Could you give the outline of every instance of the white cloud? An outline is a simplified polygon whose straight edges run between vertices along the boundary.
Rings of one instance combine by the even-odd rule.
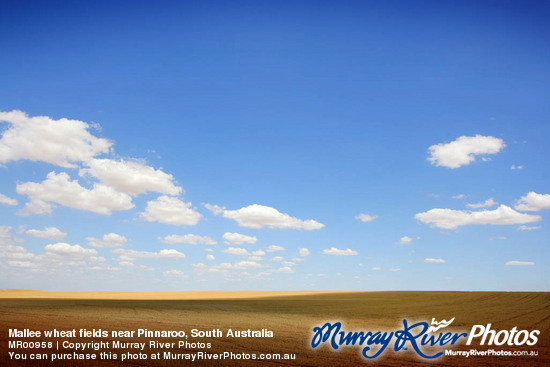
[[[184,273],[182,271],[178,270],[171,270],[163,272],[163,276],[168,277],[174,277],[178,278],[179,277],[183,277],[184,275]]]
[[[522,165],[517,165],[519,166],[513,165],[509,168],[512,170],[520,170],[524,168]]]
[[[263,257],[259,256],[252,256],[248,257],[248,260],[251,261],[262,261],[263,259]]]
[[[14,267],[29,268],[35,267],[37,265],[29,261],[24,261],[10,260],[12,261],[8,261],[8,264]]]
[[[91,190],[82,187],[76,180],[71,181],[69,175],[64,172],[57,174],[51,171],[47,176],[46,180],[40,183],[28,182],[16,185],[16,189],[19,194],[28,196],[32,201],[39,200],[49,202],[54,202],[71,208],[91,211],[99,214],[110,215],[112,211],[121,210],[127,210],[134,207],[131,197],[127,194],[119,192],[108,186],[101,184],[94,184]]]
[[[477,155],[496,154],[506,146],[503,140],[496,137],[477,135],[472,137],[466,136],[462,136],[450,143],[442,143],[430,146],[429,151],[430,155],[427,159],[434,165],[447,167],[453,169],[460,167],[464,165],[468,165],[475,160]]]
[[[491,237],[490,240],[505,240],[508,238],[504,236],[498,236],[496,237]]]
[[[206,254],[206,259],[210,261],[214,261],[215,259],[214,255],[210,254],[208,254],[207,256]]]
[[[2,204],[10,206],[17,206],[18,204],[17,200],[6,196],[0,193],[0,204]]]
[[[147,271],[151,271],[158,270],[158,268],[156,268],[144,265],[137,265],[132,262],[136,259],[130,259],[131,261],[126,260],[122,261],[119,261],[119,265],[127,268],[136,269]]]
[[[309,256],[311,253],[309,249],[305,248],[299,248],[298,250],[299,256],[304,257]]]
[[[370,270],[377,271],[379,271],[383,269],[380,267],[374,267]]]
[[[390,268],[389,271],[392,272],[397,272],[401,270],[400,268]]]
[[[57,120],[44,116],[29,117],[25,112],[15,110],[10,112],[0,112],[0,122],[6,122],[10,125],[3,133],[0,142],[0,163],[21,160],[41,161],[64,167],[74,167],[76,162],[87,162],[95,156],[102,153],[108,153],[112,144],[109,140],[93,136],[88,130],[91,125],[81,121],[64,118]]]
[[[255,250],[257,251],[252,251],[252,254],[258,256],[264,256],[266,253],[262,250]]]
[[[425,212],[416,214],[415,218],[421,222],[430,224],[434,227],[446,229],[455,229],[460,226],[469,225],[475,225],[487,224],[496,225],[504,225],[521,224],[535,222],[541,220],[540,216],[526,214],[517,212],[505,205],[500,205],[497,209],[491,210],[485,210],[472,212],[468,211],[436,208]]]
[[[463,194],[460,194],[452,196],[453,199],[461,199],[465,197],[465,195]]]
[[[235,220],[240,227],[257,228],[261,228],[266,227],[270,228],[293,229],[313,230],[323,228],[324,224],[311,219],[307,220],[302,220],[280,212],[274,208],[257,204],[250,205],[237,210],[227,210],[223,207],[206,204],[205,206],[214,213],[222,214],[223,217]]]
[[[510,266],[534,266],[535,264],[534,262],[518,261],[508,261],[510,262],[506,262],[505,265]]]
[[[487,207],[491,207],[499,204],[495,201],[494,200],[493,198],[490,198],[485,201],[485,202],[473,204],[466,204],[466,207],[473,209],[477,209]]]
[[[31,253],[25,248],[21,246],[16,246],[12,237],[11,232],[11,227],[7,226],[0,226],[0,257],[8,260],[9,261],[28,261],[34,259],[35,255]],[[13,266],[19,266],[14,264],[9,264]]]
[[[102,239],[91,237],[87,237],[86,240],[90,242],[86,244],[91,247],[104,248],[112,248],[125,246],[127,241],[126,237],[119,235],[115,233],[111,233],[103,235]]]
[[[93,159],[86,163],[88,167],[79,171],[79,176],[91,176],[97,178],[103,183],[121,192],[137,195],[145,193],[149,191],[172,195],[178,195],[182,192],[182,188],[175,185],[173,176],[164,172],[160,169],[157,170],[136,159],[128,160],[98,159]]]
[[[245,235],[237,233],[236,231],[235,233],[225,232],[222,237],[225,241],[226,244],[233,244],[237,245],[248,244],[254,244],[257,242],[257,238],[255,237]]]
[[[399,244],[408,244],[412,243],[413,240],[414,239],[407,236],[404,236],[400,239]]]
[[[286,274],[294,273],[294,270],[291,268],[287,266],[283,267],[282,267],[276,270],[275,271],[275,272],[282,273],[288,273]]]
[[[45,255],[53,255],[62,257],[79,258],[98,255],[96,249],[88,249],[83,247],[79,245],[72,245],[65,243],[57,243],[53,244],[49,244],[44,247]]]
[[[525,211],[539,211],[545,209],[550,209],[550,194],[539,194],[534,192],[530,192],[525,196],[524,196],[519,199],[514,207],[518,210]]]
[[[120,261],[131,262],[138,258],[143,258],[166,259],[172,259],[176,260],[185,258],[186,256],[182,253],[174,249],[163,249],[158,252],[139,251],[119,248],[112,251],[114,253],[119,255]]]
[[[193,234],[187,234],[185,235],[170,235],[163,238],[159,237],[158,238],[159,241],[166,244],[186,244],[193,245],[200,244],[211,245],[215,245],[218,243],[210,237],[206,236],[201,236]]]
[[[271,245],[265,248],[266,253],[267,252],[271,252],[284,251],[285,249],[286,248],[279,246],[275,245]]]
[[[323,250],[323,254],[329,255],[340,256],[354,256],[358,255],[358,252],[350,249],[349,248],[344,250],[333,247],[332,248]]]
[[[203,263],[193,264],[194,269],[199,272],[203,272],[222,273],[234,270],[243,270],[257,268],[262,268],[263,266],[257,262],[253,261],[239,261],[241,262],[229,263],[223,263],[216,265],[209,266]]]
[[[206,208],[213,213],[213,214],[218,215],[222,214],[226,209],[226,207],[222,207],[217,205],[207,204],[209,203],[203,205]]]
[[[48,203],[44,201],[35,199],[30,201],[25,204],[24,208],[19,210],[16,214],[22,216],[28,216],[36,214],[39,215],[48,215],[52,213],[52,206]]]
[[[366,213],[362,213],[358,215],[354,218],[362,222],[369,222],[373,221],[379,217],[377,216],[372,216]]]
[[[63,232],[57,228],[55,227],[47,227],[43,230],[31,229],[26,231],[25,233],[30,236],[38,238],[42,238],[54,240],[60,240],[67,236],[67,233]]]
[[[276,256],[271,259],[273,261],[284,261],[284,258],[280,256]]]
[[[233,247],[229,247],[226,249],[222,250],[222,252],[233,255],[243,256],[247,256],[251,254],[246,250],[247,249]]]
[[[424,259],[424,262],[427,263],[443,263],[447,262],[443,259],[429,258]]]
[[[203,216],[193,208],[191,203],[186,203],[176,198],[163,195],[154,200],[147,202],[147,206],[144,212],[140,213],[140,218],[150,222],[156,222],[174,225],[196,225]]]
[[[543,227],[539,226],[532,226],[520,225],[517,230],[520,231],[528,231],[537,230]]]

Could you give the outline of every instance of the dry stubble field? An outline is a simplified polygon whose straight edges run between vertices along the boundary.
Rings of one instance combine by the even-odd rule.
[[[500,358],[478,357],[442,357],[428,364],[445,366],[550,365],[550,293],[507,292],[157,292],[144,293],[7,291],[0,292],[0,366],[26,366],[30,365],[69,366],[77,365],[96,366],[122,365],[127,366],[177,366],[187,365],[226,366],[230,365],[249,366],[362,366],[366,365],[391,366],[427,365],[426,360],[420,360],[412,351],[386,352],[376,360],[368,361],[361,357],[359,347],[349,347],[334,351],[324,347],[313,350],[310,346],[313,327],[328,321],[341,321],[347,330],[396,330],[402,326],[401,320],[405,318],[411,321],[431,321],[432,316],[439,320],[457,317],[451,327],[456,331],[469,331],[472,325],[492,323],[492,329],[539,329],[541,333],[537,347],[507,347],[511,350],[537,350],[539,357],[516,357]],[[72,361],[47,362],[11,361],[8,355],[8,328],[43,330],[59,329],[68,330],[73,329],[136,330],[140,328],[155,330],[228,329],[255,329],[266,328],[274,331],[274,338],[256,339],[201,339],[202,342],[212,342],[212,352],[283,353],[296,353],[296,361],[199,361],[194,363],[178,361],[130,361],[123,363],[112,361],[87,362],[79,364]],[[458,350],[471,349],[462,342],[452,348]],[[179,353],[191,350],[173,350]]]

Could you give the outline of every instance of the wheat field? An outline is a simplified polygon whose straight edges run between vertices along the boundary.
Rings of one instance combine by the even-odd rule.
[[[2,326],[0,333],[0,365],[89,366],[181,366],[186,362],[173,360],[87,361],[79,363],[72,361],[13,361],[8,358],[8,329],[67,330],[74,329],[135,330],[142,328],[153,330],[229,329],[240,330],[265,328],[274,331],[274,338],[201,338],[200,342],[212,342],[210,352],[261,353],[296,354],[296,360],[242,360],[194,361],[192,365],[203,366],[362,366],[366,365],[387,366],[425,365],[427,361],[419,359],[412,351],[386,352],[376,360],[368,361],[363,358],[358,347],[347,347],[334,351],[326,347],[310,348],[313,326],[320,326],[327,321],[340,321],[350,330],[396,330],[402,326],[402,319],[425,321],[455,318],[453,328],[469,331],[472,325],[492,323],[492,329],[537,329],[541,332],[537,346],[519,348],[539,351],[537,357],[441,357],[429,365],[454,366],[474,365],[487,366],[550,365],[550,293],[512,292],[95,292],[51,292],[20,290],[5,290],[0,292],[0,318]],[[467,350],[472,347],[457,343],[454,350]],[[174,350],[178,353],[193,351],[193,348]],[[147,348],[145,353],[158,352]],[[510,350],[520,347],[501,347]],[[90,338],[77,341],[90,341],[95,339]],[[134,338],[133,342],[146,340]],[[476,347],[481,350],[489,347]]]

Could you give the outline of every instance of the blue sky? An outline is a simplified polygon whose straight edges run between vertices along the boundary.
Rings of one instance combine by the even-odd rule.
[[[411,290],[549,290],[548,213],[550,206],[550,145],[550,50],[549,1],[470,1],[214,2],[67,2],[0,1],[0,85],[0,250],[1,288],[92,290],[302,289]]]

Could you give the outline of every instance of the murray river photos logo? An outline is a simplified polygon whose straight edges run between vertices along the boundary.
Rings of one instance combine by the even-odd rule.
[[[450,321],[445,320],[437,321],[433,317],[431,325],[426,322],[419,322],[412,324],[403,318],[403,328],[395,331],[343,331],[341,322],[326,323],[322,326],[313,327],[313,336],[311,342],[313,349],[325,344],[337,351],[341,346],[358,346],[362,348],[361,355],[368,359],[373,359],[378,357],[389,347],[397,352],[412,349],[419,356],[426,359],[434,359],[442,356],[445,352],[438,347],[448,347],[466,339],[466,345],[470,345],[474,341],[479,341],[479,345],[494,345],[499,346],[506,345],[510,346],[535,345],[538,340],[539,330],[518,330],[516,326],[509,330],[492,330],[491,324],[481,325],[473,325],[469,333],[463,332],[458,333],[442,330],[449,326],[455,320],[454,316]],[[436,347],[437,351],[427,352],[428,347]]]

